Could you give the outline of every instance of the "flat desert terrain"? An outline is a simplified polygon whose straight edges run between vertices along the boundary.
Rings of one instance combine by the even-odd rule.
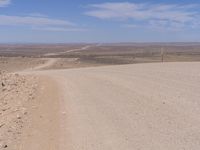
[[[65,50],[65,45],[58,46],[60,51],[52,50],[48,52],[49,45],[41,47],[46,50],[39,54],[40,49],[36,52],[26,53],[19,48],[15,51],[12,46],[3,46],[9,48],[13,53],[2,50],[0,61],[0,85],[0,149],[17,150],[110,150],[157,150],[195,150],[200,149],[200,111],[199,107],[200,89],[200,67],[199,46],[193,45],[152,45],[134,45],[124,46],[123,44],[115,45],[90,45],[72,45]],[[164,61],[161,51],[164,46]],[[38,49],[38,46],[31,46],[32,49]],[[119,50],[123,47],[124,49],[123,53]],[[181,48],[185,48],[184,52]]]

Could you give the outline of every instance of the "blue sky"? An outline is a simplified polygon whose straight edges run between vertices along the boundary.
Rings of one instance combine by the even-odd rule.
[[[59,43],[82,42],[200,42],[200,2],[197,0],[130,0],[125,1],[113,0],[75,0],[71,1],[67,0],[0,0],[0,43]]]

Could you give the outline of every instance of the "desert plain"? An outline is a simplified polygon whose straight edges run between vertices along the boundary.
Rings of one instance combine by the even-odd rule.
[[[200,149],[200,55],[200,43],[123,43],[111,44],[27,44],[0,44],[0,51],[0,149],[15,150],[195,150]]]

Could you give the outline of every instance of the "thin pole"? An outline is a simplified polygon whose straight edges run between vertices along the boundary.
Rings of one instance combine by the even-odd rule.
[[[161,61],[164,62],[164,48],[162,46],[161,51]]]

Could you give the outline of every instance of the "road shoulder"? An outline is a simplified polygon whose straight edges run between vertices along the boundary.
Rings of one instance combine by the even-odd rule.
[[[59,97],[56,91],[58,91],[56,85],[52,79],[48,77],[44,76],[40,76],[39,79],[39,83],[40,83],[37,94],[37,98],[36,99],[30,107],[31,112],[28,124],[27,125],[22,137],[23,137],[22,142],[19,149],[22,150],[28,150],[26,149],[33,150],[50,150],[59,149],[60,129],[60,104]]]

